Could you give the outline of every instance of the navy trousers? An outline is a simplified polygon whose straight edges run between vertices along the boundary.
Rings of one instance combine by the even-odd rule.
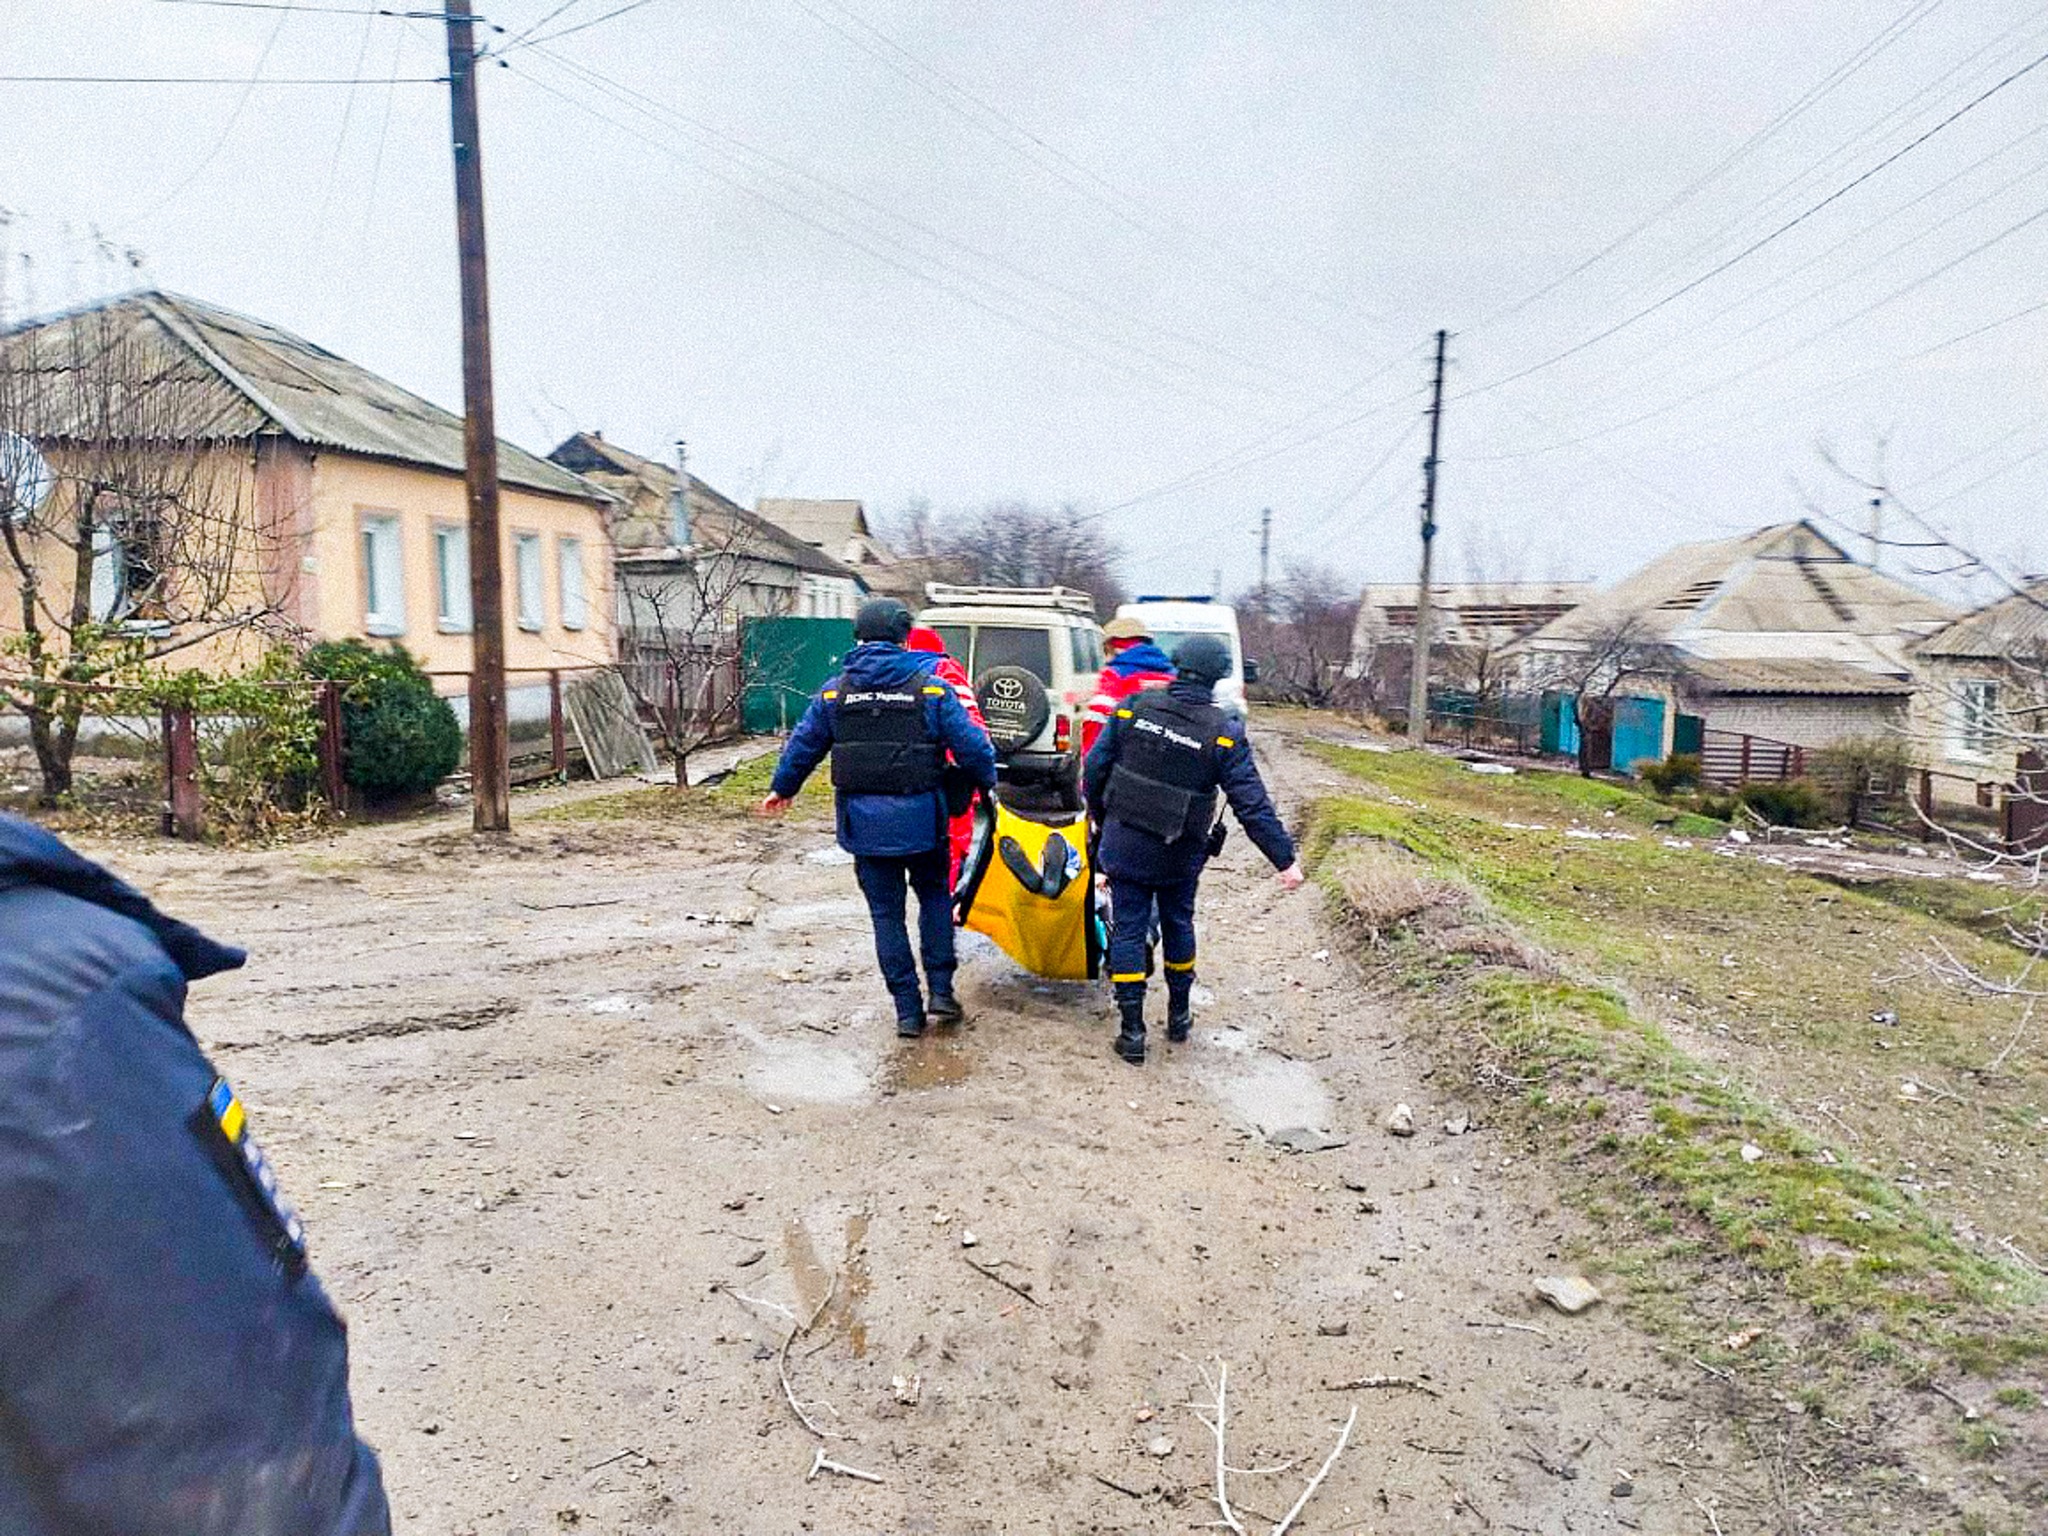
[[[857,856],[855,872],[869,911],[874,937],[877,961],[900,1018],[922,1015],[923,1003],[918,974],[918,954],[913,952],[906,921],[906,887],[917,894],[919,943],[925,979],[933,995],[951,993],[956,966],[949,846],[943,842],[928,852],[901,857]]]
[[[1148,944],[1156,912],[1167,977],[1192,976],[1196,955],[1194,916],[1199,877],[1159,886],[1110,877],[1109,887],[1112,916],[1109,956],[1111,979],[1119,989],[1134,986],[1142,992],[1146,980]]]

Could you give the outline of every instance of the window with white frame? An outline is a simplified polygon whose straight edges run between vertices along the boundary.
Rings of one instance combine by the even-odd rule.
[[[538,633],[544,626],[544,575],[542,542],[539,534],[517,533],[514,538],[517,608],[517,622],[520,630]]]
[[[364,630],[372,636],[389,637],[402,636],[406,630],[403,556],[400,519],[395,513],[364,514],[360,521],[364,591]]]
[[[437,601],[437,626],[442,633],[469,633],[472,628],[471,592],[466,527],[454,524],[439,524],[434,529],[435,568]]]
[[[1989,758],[2001,734],[1998,716],[1998,684],[1985,678],[1961,681],[1956,690],[1956,746],[1960,755],[1976,759]]]
[[[559,612],[561,625],[566,630],[576,631],[584,629],[588,621],[588,604],[583,541],[580,537],[562,536],[557,539]]]

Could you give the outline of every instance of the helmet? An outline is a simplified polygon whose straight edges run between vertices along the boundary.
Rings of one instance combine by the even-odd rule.
[[[1230,649],[1222,639],[1214,635],[1198,634],[1184,639],[1175,649],[1172,660],[1179,675],[1188,680],[1213,685],[1229,675],[1233,669]]]
[[[861,606],[856,615],[853,635],[858,642],[883,641],[901,644],[906,640],[913,625],[912,615],[905,604],[893,597],[873,598]]]

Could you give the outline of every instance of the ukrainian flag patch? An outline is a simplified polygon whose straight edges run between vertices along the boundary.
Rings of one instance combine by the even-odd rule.
[[[277,1262],[295,1276],[306,1268],[306,1244],[303,1222],[279,1192],[275,1172],[249,1130],[245,1108],[226,1079],[217,1076],[194,1120],[240,1199],[257,1224]]]

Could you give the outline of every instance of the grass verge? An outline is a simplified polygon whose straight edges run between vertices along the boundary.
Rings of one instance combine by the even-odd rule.
[[[1853,892],[1688,840],[1689,820],[1626,788],[1559,775],[1479,776],[1453,760],[1313,746],[1357,785],[1318,804],[1306,842],[1317,876],[1389,978],[1412,993],[1455,1063],[1498,1097],[1502,1115],[1561,1157],[1575,1200],[1599,1228],[1599,1252],[1581,1257],[1624,1290],[1631,1313],[1708,1367],[1764,1371],[1823,1416],[1835,1400],[1972,1372],[1989,1430],[1950,1450],[1987,1462],[2027,1443],[2039,1459],[2048,1284],[1972,1229],[1969,1217],[2042,1220],[2037,1188],[2013,1187],[2007,1152],[2039,1167],[2048,1143],[2041,1058],[2025,1049],[1939,1103],[1900,1101],[1900,1084],[1983,1064],[2003,1019],[1911,965],[1933,940],[1990,967],[2013,959],[1967,893]]]

